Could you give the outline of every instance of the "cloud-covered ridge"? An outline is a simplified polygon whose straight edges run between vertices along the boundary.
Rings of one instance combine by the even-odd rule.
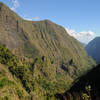
[[[95,33],[91,31],[82,31],[78,33],[77,34],[75,30],[66,28],[66,30],[68,33],[68,34],[72,36],[78,40],[83,43],[87,43],[86,44],[92,40],[95,36]]]

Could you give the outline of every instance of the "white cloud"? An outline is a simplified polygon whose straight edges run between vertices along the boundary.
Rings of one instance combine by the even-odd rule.
[[[68,34],[72,36],[78,40],[83,43],[87,43],[86,44],[92,40],[95,36],[95,33],[91,31],[82,31],[78,33],[77,34],[75,30],[66,28],[66,29],[68,33]]]
[[[12,0],[13,6],[10,8],[13,10],[17,9],[20,5],[18,0]]]
[[[38,17],[28,18],[24,17],[25,20],[31,21],[35,21],[40,20],[40,17]]]
[[[33,20],[39,20],[41,18],[39,17],[34,17]]]
[[[25,20],[32,21],[34,19],[28,18],[24,18]]]

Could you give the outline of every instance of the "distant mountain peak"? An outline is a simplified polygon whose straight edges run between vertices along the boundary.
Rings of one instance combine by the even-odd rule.
[[[89,56],[93,57],[93,58],[98,64],[100,61],[100,37],[97,37],[91,41],[90,42],[86,47],[86,51],[88,52]]]

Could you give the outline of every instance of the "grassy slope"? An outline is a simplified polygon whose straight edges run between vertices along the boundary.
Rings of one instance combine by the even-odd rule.
[[[0,42],[4,44],[14,53],[21,56],[25,56],[29,58],[29,57],[33,58],[43,56],[49,57],[49,59],[51,59],[56,63],[63,63],[61,62],[68,63],[72,58],[75,64],[79,69],[88,66],[88,56],[84,49],[77,40],[69,36],[64,28],[52,22],[47,20],[36,22],[26,21],[22,19],[3,4],[3,6],[1,6],[0,19]]]
[[[61,93],[65,91],[65,90],[69,88],[67,87],[71,84],[70,83],[72,80],[68,77],[66,75],[64,72],[64,71],[58,73],[58,71],[56,74],[56,66],[50,62],[48,58],[39,58],[35,60],[34,61],[32,64],[28,63],[24,62],[26,61],[21,61],[6,48],[5,47],[5,46],[0,44],[0,63],[4,64],[3,66],[2,64],[0,68],[1,72],[1,78],[0,85],[3,89],[2,83],[3,83],[5,87],[6,85],[9,87],[8,90],[6,88],[6,91],[8,91],[10,87],[11,88],[13,87],[15,95],[16,97],[17,93],[16,95],[17,87],[20,97],[18,98],[22,98],[22,100],[24,96],[25,98],[25,100],[27,100],[26,97],[29,94],[31,97],[38,98],[37,100],[40,98],[42,99],[40,100],[44,100],[44,98],[46,99],[48,97],[54,97],[54,96],[57,92]],[[20,85],[21,82],[22,84],[24,89],[22,90],[25,91],[26,89],[27,93],[26,95],[21,89],[23,88]],[[6,92],[5,93],[4,91],[5,95],[10,95],[9,97],[17,98]],[[4,80],[6,77],[6,81],[2,82],[3,78]],[[14,83],[13,81],[14,79]],[[7,80],[7,84],[6,83]],[[11,86],[10,84],[11,82]],[[7,66],[4,66],[5,65]],[[17,78],[14,78],[15,77]],[[67,81],[68,80],[70,81]]]
[[[8,71],[7,66],[0,64],[0,100],[25,100],[26,97],[26,100],[30,97],[29,96],[28,94],[24,89],[21,84],[19,80],[12,76],[10,72]]]
[[[0,100],[29,100],[30,97],[28,93],[26,92],[21,83],[20,80],[13,75],[12,75],[10,70],[8,69],[12,66],[16,66],[16,62],[17,62],[16,58],[9,50],[5,48],[6,47],[0,44]]]
[[[40,98],[41,96],[41,100],[57,93],[59,93],[63,92],[68,89],[72,82],[74,78],[75,78],[85,71],[89,68],[91,68],[91,65],[95,62],[90,59],[89,59],[87,54],[83,47],[82,47],[78,41],[73,38],[69,36],[64,28],[48,20],[40,21],[36,22],[26,21],[21,18],[7,7],[4,4],[0,3],[0,41],[1,43],[6,45],[7,47],[8,48],[22,60],[22,61],[19,62],[23,65],[17,65],[16,67],[14,64],[12,68],[10,65],[10,69],[11,73],[21,80],[22,83],[27,92],[28,92],[32,91],[34,95],[36,95],[37,99],[38,97]]]

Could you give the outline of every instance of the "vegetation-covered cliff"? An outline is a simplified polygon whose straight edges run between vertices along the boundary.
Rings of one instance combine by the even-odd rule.
[[[0,72],[4,66],[4,70],[10,75],[11,75],[12,79],[8,79],[8,77],[6,74],[6,79],[7,80],[3,79],[3,74],[0,82],[1,85],[3,80],[7,82],[9,88],[11,83],[11,89],[16,97],[16,99],[22,100],[20,99],[25,100],[24,96],[32,100],[56,100],[55,94],[59,93],[63,93],[70,88],[71,85],[74,80],[88,70],[92,68],[95,63],[88,55],[84,49],[79,42],[72,37],[67,34],[66,30],[62,27],[48,20],[40,21],[28,21],[24,20],[21,18],[7,7],[7,6],[2,3],[0,3],[0,52],[0,61],[1,65]],[[18,94],[17,93],[16,87],[18,87],[20,93]],[[3,99],[7,94],[5,91],[5,95],[0,97]],[[9,92],[11,96],[8,98],[14,98],[10,92]],[[1,89],[5,88],[7,92],[7,88],[3,87]],[[22,94],[22,95],[19,96],[19,94]],[[10,100],[12,99],[7,99]]]

